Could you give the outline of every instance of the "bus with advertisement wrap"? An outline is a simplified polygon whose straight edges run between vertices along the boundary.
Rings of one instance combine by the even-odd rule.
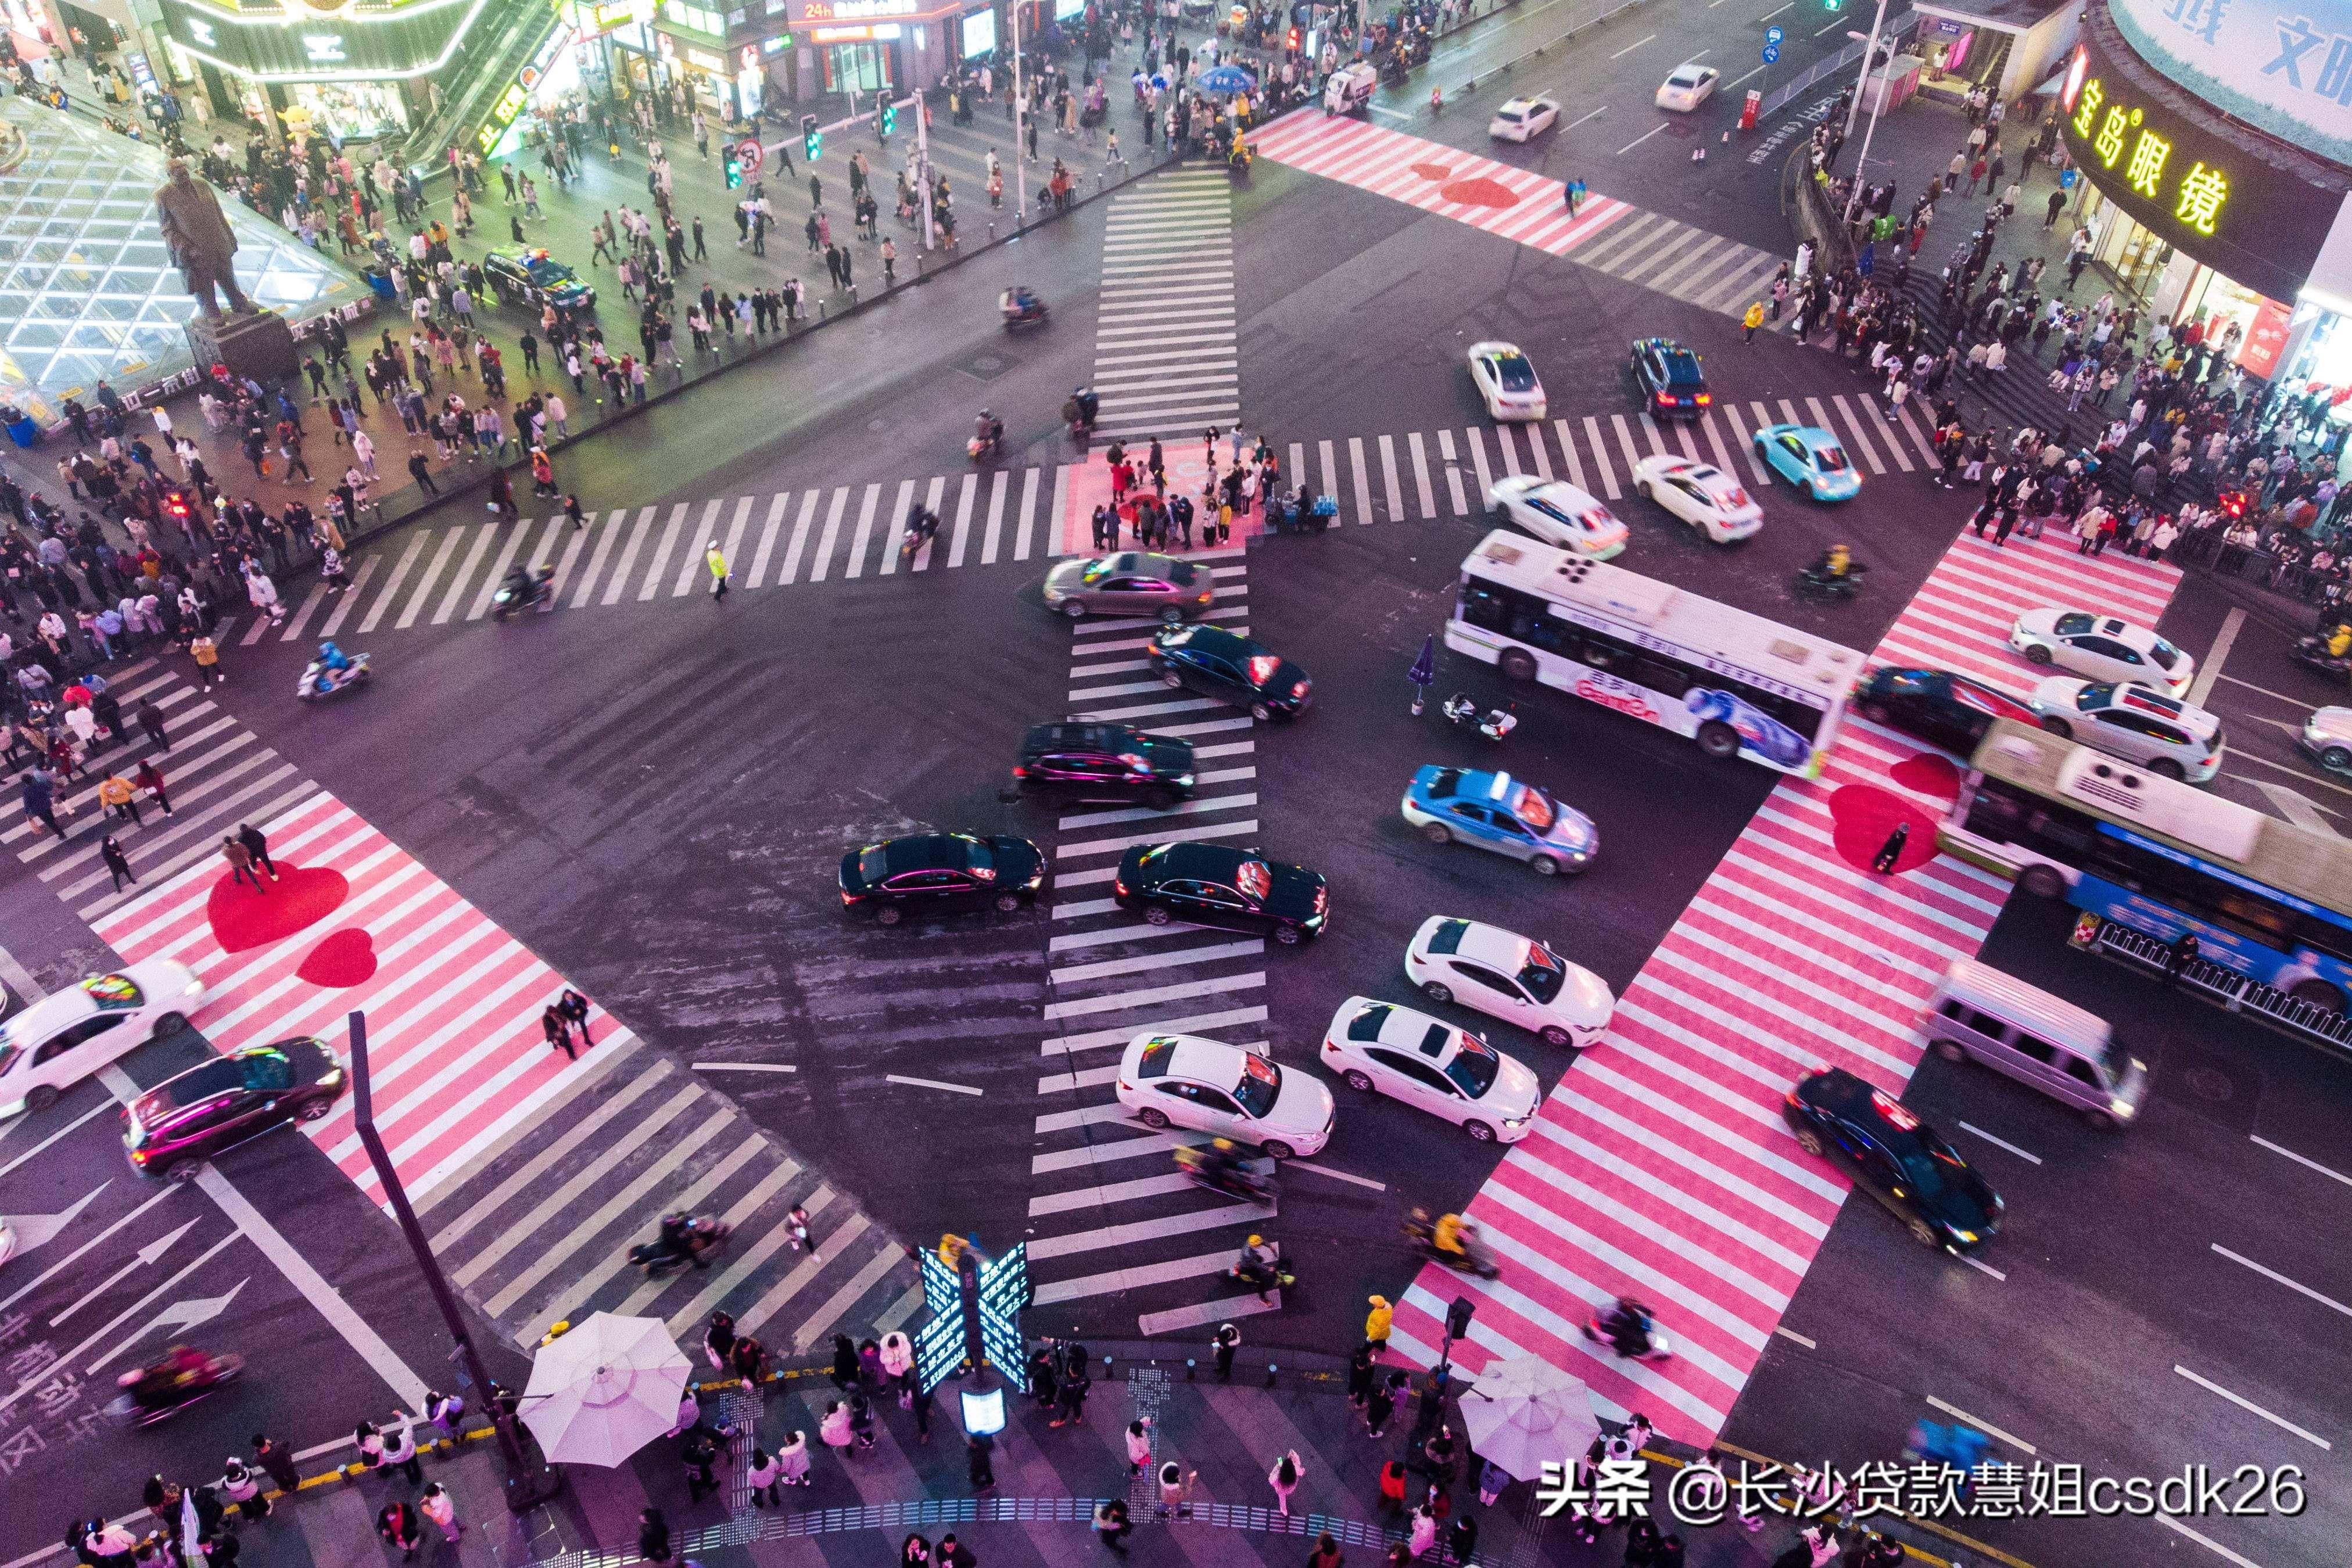
[[[1770,768],[1810,778],[1819,775],[1864,664],[1861,653],[1618,567],[1576,557],[1515,532],[1491,532],[1463,562],[1454,611],[1444,630],[1447,647],[1496,665],[1515,681],[1537,681],[1689,737],[1712,758],[1743,757]]]

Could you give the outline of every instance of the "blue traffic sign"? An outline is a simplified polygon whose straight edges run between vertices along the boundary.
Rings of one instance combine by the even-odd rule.
[[[1768,28],[1765,36],[1767,44],[1776,47],[1783,41],[1784,36],[1783,30],[1778,25]]]
[[[1780,52],[1777,44],[1766,44],[1761,52],[1761,57],[1766,64],[1777,63]]]

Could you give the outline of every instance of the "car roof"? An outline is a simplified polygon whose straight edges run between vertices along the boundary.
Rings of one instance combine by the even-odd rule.
[[[1044,750],[1076,747],[1124,748],[1143,739],[1141,733],[1123,725],[1096,721],[1066,720],[1037,724],[1029,728],[1024,739],[1024,750]]]
[[[1272,652],[1249,638],[1223,628],[1198,623],[1192,623],[1177,628],[1172,634],[1162,638],[1162,647],[1190,647],[1213,649],[1230,656],[1245,657]]]
[[[2210,711],[2173,697],[2138,682],[2115,682],[2108,708],[2136,713],[2180,726],[2196,733],[2208,733],[2221,727],[2219,717]]]
[[[893,875],[910,871],[948,868],[961,869],[969,863],[970,841],[964,835],[940,833],[908,835],[884,841],[887,873]]]
[[[1695,84],[1711,72],[1711,68],[1693,63],[1686,63],[1676,68],[1666,79],[1670,84],[1685,85]]]
[[[1523,350],[1515,343],[1500,340],[1487,340],[1474,344],[1468,352],[1475,357],[1493,357],[1512,356],[1526,357]]]
[[[1262,858],[1254,850],[1195,841],[1174,841],[1154,847],[1162,851],[1155,864],[1156,873],[1171,877],[1229,879],[1244,862]]]
[[[0,1024],[0,1031],[30,1044],[98,1011],[94,1002],[77,986],[71,986],[33,1002]]]
[[[1530,939],[1502,927],[1474,920],[1470,922],[1456,947],[1455,956],[1491,965],[1507,971],[1516,968],[1522,949]]]
[[[1808,1099],[1819,1107],[1859,1125],[1891,1146],[1919,1143],[1923,1124],[1918,1116],[1897,1100],[1846,1069],[1832,1067],[1808,1077],[1804,1083]]]
[[[1572,510],[1587,510],[1602,506],[1598,498],[1570,482],[1557,479],[1540,483],[1523,491],[1522,496],[1527,501],[1549,500]]]
[[[1169,1037],[1176,1041],[1165,1076],[1184,1077],[1230,1089],[1236,1080],[1247,1052],[1240,1047],[1201,1037],[1180,1035]]]

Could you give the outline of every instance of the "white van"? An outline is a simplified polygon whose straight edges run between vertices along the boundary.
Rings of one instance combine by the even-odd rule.
[[[1924,1024],[1925,1038],[1947,1061],[1972,1058],[2081,1111],[2095,1125],[2116,1128],[2135,1119],[2145,1094],[2147,1075],[2145,1064],[2123,1051],[2107,1022],[2091,1012],[1978,961],[1956,958],[1934,996]]]
[[[1357,61],[1336,69],[1327,80],[1324,95],[1324,107],[1328,114],[1346,115],[1368,105],[1378,85],[1378,74],[1369,63]]]

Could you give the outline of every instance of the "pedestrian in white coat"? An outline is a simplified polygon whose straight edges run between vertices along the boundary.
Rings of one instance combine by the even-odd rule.
[[[1129,1478],[1141,1475],[1152,1458],[1152,1447],[1149,1432],[1150,1417],[1142,1417],[1129,1424],[1125,1435],[1126,1450],[1130,1462]]]
[[[404,1469],[411,1485],[422,1485],[424,1479],[415,1442],[413,1418],[404,1411],[395,1411],[396,1426],[385,1436],[382,1464],[386,1469],[397,1467]]]
[[[418,1511],[439,1528],[446,1542],[455,1543],[463,1532],[465,1527],[457,1521],[453,1498],[437,1480],[427,1487],[420,1499]]]

